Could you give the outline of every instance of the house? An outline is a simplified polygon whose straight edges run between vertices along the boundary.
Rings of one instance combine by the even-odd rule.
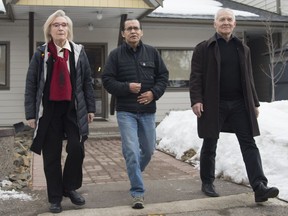
[[[110,114],[110,96],[104,89],[100,79],[104,64],[109,52],[121,43],[120,24],[127,18],[136,18],[141,20],[144,32],[143,41],[158,48],[170,71],[169,87],[157,104],[158,108],[156,118],[157,122],[161,121],[171,110],[181,110],[190,109],[188,82],[190,70],[190,63],[194,46],[214,33],[213,24],[213,13],[193,14],[173,13],[165,11],[173,0],[88,0],[78,1],[74,0],[66,1],[18,0],[2,0],[7,12],[0,14],[0,126],[10,126],[21,121],[25,122],[24,105],[24,94],[26,74],[30,59],[38,45],[44,42],[42,27],[48,16],[58,9],[63,9],[72,20],[74,25],[74,42],[83,44],[87,53],[93,74],[96,99],[96,119],[110,119],[115,117]],[[212,2],[218,7],[227,7],[242,12],[237,15],[237,27],[235,33],[245,41],[251,48],[256,86],[261,101],[269,101],[269,81],[259,69],[259,65],[265,62],[262,53],[266,52],[264,36],[266,28],[264,24],[266,20],[270,20],[271,25],[275,30],[275,37],[280,44],[288,39],[284,34],[288,17],[280,14],[286,12],[286,16],[288,8],[286,0],[277,0],[276,2],[283,4],[281,13],[277,11],[277,6],[269,6],[269,10],[265,8],[257,8],[257,4],[251,6],[244,0],[230,1],[226,0],[210,1],[206,0],[202,3]],[[177,4],[182,8],[194,9],[196,0],[177,0]],[[251,16],[242,16],[243,11]],[[264,2],[257,0],[253,2]]]

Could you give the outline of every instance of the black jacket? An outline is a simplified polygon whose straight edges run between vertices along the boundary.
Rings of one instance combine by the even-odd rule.
[[[83,46],[74,43],[70,41],[71,48],[73,49],[74,56],[70,56],[70,58],[75,60],[73,71],[75,67],[75,81],[73,91],[73,95],[75,99],[75,105],[77,117],[77,121],[79,128],[79,133],[81,137],[87,137],[89,132],[88,123],[88,113],[95,113],[95,101],[94,92],[92,84],[91,73],[91,69],[85,52]],[[45,86],[45,82],[47,81],[47,69],[51,63],[50,59],[48,54],[46,45],[38,47],[31,60],[29,66],[27,74],[26,82],[25,95],[25,114],[27,120],[32,119],[36,119],[37,125],[35,131],[34,138],[36,137],[38,129],[38,123],[43,114],[43,109],[46,109],[43,106],[43,94]],[[40,153],[41,147],[41,143],[35,143],[34,139],[32,147],[36,153]]]
[[[111,52],[105,65],[102,77],[103,86],[108,92],[116,97],[117,101],[116,110],[137,113],[156,113],[156,102],[165,92],[168,82],[168,71],[160,55],[156,49],[151,46],[144,44],[140,42],[135,53],[127,43],[124,43],[120,46],[112,51]],[[137,103],[137,98],[140,94],[150,90],[151,90],[154,96],[154,100],[150,103],[146,105]],[[129,92],[129,83],[136,82],[141,83],[141,90],[139,95]]]

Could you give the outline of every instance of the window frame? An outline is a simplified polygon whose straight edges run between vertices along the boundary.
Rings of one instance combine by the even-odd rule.
[[[5,46],[6,48],[4,55],[5,55],[5,69],[7,70],[3,71],[0,71],[0,73],[5,73],[5,83],[4,85],[0,83],[0,90],[10,90],[10,42],[8,41],[0,41],[0,46]]]
[[[192,51],[192,53],[191,58],[192,58],[194,50],[194,47],[157,47],[158,52],[159,51],[161,58],[163,58],[162,55],[162,51]],[[167,86],[167,91],[171,91],[175,92],[180,91],[185,91],[189,90],[189,85],[186,87],[175,87]],[[190,59],[190,63],[191,61],[193,59]],[[189,76],[191,72],[192,71],[190,71]],[[189,82],[189,79],[188,80]]]

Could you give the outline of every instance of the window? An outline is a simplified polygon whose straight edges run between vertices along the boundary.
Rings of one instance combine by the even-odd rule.
[[[169,82],[168,87],[173,88],[188,88],[189,86],[189,81],[191,69],[191,60],[193,51],[190,49],[158,49],[164,62],[165,62],[166,66],[169,71]]]
[[[10,48],[9,45],[10,45],[9,42],[1,42],[0,40],[0,90],[4,89],[5,90],[9,89],[9,73],[10,75],[9,66],[9,57],[8,52]]]

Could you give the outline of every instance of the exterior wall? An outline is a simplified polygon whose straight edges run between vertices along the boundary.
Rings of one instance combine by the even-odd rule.
[[[28,38],[29,40],[28,26],[28,22],[19,23],[17,21],[8,25],[1,25],[1,30],[0,41],[10,41],[10,90],[0,91],[0,126],[10,126],[21,121],[25,122],[24,103],[24,94],[26,75],[29,63]],[[161,26],[143,22],[143,29],[144,34],[143,42],[159,48],[193,48],[201,41],[208,38],[214,34],[214,29],[211,22],[211,28],[205,28],[197,26],[173,25],[162,24]],[[157,103],[156,121],[159,122],[172,110],[184,110],[191,109],[190,105],[189,92],[188,88],[184,89],[173,90],[168,88],[167,90]],[[108,55],[112,49],[117,47],[119,28],[106,28],[96,29],[89,31],[87,27],[76,28],[74,30],[74,41],[77,43],[104,43],[108,45],[107,49]],[[262,92],[268,89],[267,84],[267,80],[262,81],[263,73],[255,71],[255,81],[258,94]],[[36,27],[34,33],[34,37],[35,43],[44,41],[42,27]],[[254,45],[254,50],[258,51],[263,43],[260,44],[255,41],[251,41],[251,46]],[[259,94],[261,102],[267,100],[264,96],[269,93],[264,93],[264,95]],[[255,58],[255,66],[260,59]],[[109,119],[114,119],[116,116],[109,116]],[[110,95],[108,95],[108,101],[110,101]]]
[[[281,0],[282,15],[288,16],[288,1],[286,0]]]
[[[24,101],[24,96],[26,75],[29,64],[28,29],[28,22],[22,22],[21,25],[16,22],[14,24],[1,26],[0,41],[10,41],[10,90],[0,90],[0,126],[11,126],[16,123],[23,121],[25,122]],[[88,28],[74,28],[74,41],[77,43],[108,43],[108,53],[117,46],[118,34],[118,29],[101,28],[101,30],[88,31]],[[42,26],[35,29],[34,36],[35,43],[44,41]]]
[[[251,39],[248,43],[249,48],[250,46],[253,69],[254,78],[255,86],[259,100],[263,102],[270,102],[271,100],[271,82],[270,78],[268,78],[262,70],[261,67],[264,67],[267,72],[268,70],[266,62],[269,62],[269,58],[267,55],[263,57],[263,54],[268,52],[267,50],[267,46],[263,45],[264,43],[265,45],[265,41],[264,36],[260,38]]]
[[[143,23],[143,42],[149,44],[158,48],[193,48],[200,42],[205,39],[207,39],[215,33],[212,23],[210,29],[206,29],[198,27],[185,26],[180,27],[170,25],[169,28],[165,26],[157,26],[149,24]],[[172,110],[186,110],[191,109],[189,93],[189,89],[179,90],[172,90],[168,88],[164,94],[157,103],[156,121],[159,122]]]
[[[10,126],[16,123],[23,121],[25,122],[24,103],[24,94],[27,69],[29,64],[28,39],[28,22],[22,22],[21,24],[16,22],[15,24],[1,26],[1,30],[0,41],[10,41],[10,90],[4,91],[0,90],[0,120],[1,118],[0,126]],[[143,42],[161,48],[177,48],[181,47],[188,48],[192,48],[204,38],[213,34],[214,30],[194,29],[190,27],[182,29],[175,27],[168,29],[164,27],[155,27],[143,24],[144,33]],[[117,46],[118,38],[118,29],[107,28],[95,29],[90,32],[86,26],[81,28],[74,28],[74,41],[77,43],[104,43],[108,44],[108,53]],[[158,108],[156,118],[157,122],[161,121],[170,110],[181,110],[190,109],[190,102],[188,89],[180,91],[173,91],[168,89],[161,99],[158,102],[157,106]],[[35,43],[44,41],[42,27],[36,27],[34,31],[34,39]],[[109,116],[109,118],[114,118],[114,116]]]
[[[10,41],[10,90],[1,90],[0,93],[0,120],[0,125],[12,125],[19,122],[23,120],[24,114],[24,94],[25,80],[29,57],[28,56],[28,28],[24,27],[19,27],[15,28],[13,24],[9,26],[1,26],[1,30],[0,41]]]
[[[248,0],[232,0],[236,2],[237,2],[251,6],[265,10],[272,12],[277,13],[277,1],[279,0],[264,0],[266,1],[260,0],[252,0],[254,1]],[[278,1],[280,1],[281,8],[280,8],[282,15],[287,15],[288,13],[288,4],[287,0],[280,0]]]

